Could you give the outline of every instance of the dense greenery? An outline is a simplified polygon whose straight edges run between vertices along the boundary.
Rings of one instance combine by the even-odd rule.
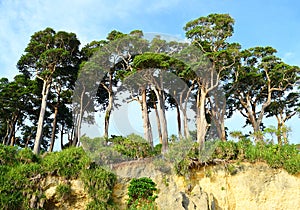
[[[155,194],[157,191],[156,185],[151,179],[146,177],[141,177],[143,178],[134,178],[130,181],[128,189],[128,194],[129,198],[128,203],[129,209],[156,209],[154,201],[157,197]]]
[[[35,155],[30,149],[19,149],[15,147],[0,145],[1,162],[0,169],[0,208],[9,210],[14,209],[42,209],[47,206],[49,201],[45,199],[44,193],[39,185],[40,180],[49,175],[63,177],[65,181],[57,186],[56,191],[56,201],[61,201],[68,198],[72,193],[68,180],[78,178],[82,180],[89,195],[94,200],[88,204],[87,209],[114,209],[115,205],[112,200],[112,190],[116,181],[117,176],[91,161],[82,148],[78,148],[72,147],[59,152],[43,154],[43,157]],[[195,142],[189,142],[194,145],[187,151],[183,151],[184,140],[169,143],[171,148],[169,156],[165,155],[165,161],[170,160],[174,165],[174,169],[177,174],[185,176],[189,174],[195,166],[191,161],[198,163],[201,167],[206,164],[211,164],[215,160],[225,163],[230,174],[234,175],[237,171],[232,163],[239,162],[266,162],[271,168],[283,168],[291,174],[300,173],[300,150],[294,145],[285,144],[281,145],[271,143],[261,142],[255,144],[249,139],[243,138],[236,142],[232,141],[221,141],[207,142],[213,150],[209,157],[204,153],[199,152],[199,144]],[[155,192],[157,192],[156,184],[150,178],[142,178],[138,179],[132,179],[128,188],[128,205],[130,209],[156,209],[154,201],[156,197]],[[128,154],[131,157],[136,150],[130,146],[124,154]],[[182,156],[175,155],[176,150],[181,148]]]
[[[256,162],[266,162],[270,167],[275,168],[284,168],[287,172],[291,174],[295,174],[300,172],[300,151],[295,145],[287,144],[281,146],[277,144],[271,143],[259,142],[255,144],[249,139],[244,138],[237,142],[231,141],[222,142],[224,141],[218,141],[214,143],[214,149],[209,158],[203,159],[199,153],[198,144],[195,144],[190,150],[186,157],[179,161],[175,162],[174,167],[176,173],[180,175],[187,175],[191,172],[190,169],[194,167],[190,160],[197,160],[200,165],[213,163],[214,160],[219,160],[227,162],[233,161],[234,162],[239,162],[243,161],[255,163]]]
[[[82,148],[71,148],[58,152],[47,154],[44,158],[34,155],[30,149],[18,149],[15,147],[0,145],[1,162],[0,169],[0,209],[15,210],[28,209],[41,209],[48,205],[42,190],[39,186],[39,181],[48,175],[64,177],[66,181],[56,187],[57,200],[65,199],[71,192],[70,185],[68,184],[68,180],[74,178],[80,178],[84,183],[88,193],[94,200],[89,206],[101,205],[105,209],[112,205],[111,198],[112,188],[116,179],[115,175],[105,170],[98,166],[92,164],[90,160],[86,155]]]

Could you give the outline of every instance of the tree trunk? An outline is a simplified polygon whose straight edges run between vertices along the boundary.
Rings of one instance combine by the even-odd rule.
[[[181,115],[179,107],[180,106],[176,103],[177,118],[178,132],[178,136],[181,141],[182,138],[181,123]]]
[[[12,131],[10,139],[10,146],[14,146],[15,144],[15,139],[16,141],[15,134],[15,122],[12,128]]]
[[[162,135],[161,128],[160,119],[156,104],[154,104],[154,106],[156,117],[157,125],[159,140],[160,144],[164,143],[163,142],[162,139]]]
[[[150,145],[153,149],[153,142],[152,131],[150,122],[149,117],[147,104],[146,95],[146,88],[144,87],[141,88],[142,95],[142,99],[141,103],[142,111],[143,125],[144,135],[145,139],[149,142]]]
[[[190,138],[190,134],[188,125],[187,108],[188,100],[191,92],[194,87],[194,82],[189,88],[187,92],[186,91],[186,88],[184,89],[180,95],[179,106],[180,109],[182,113],[183,117],[183,121],[184,135],[185,138],[188,139]],[[186,92],[185,98],[183,103],[183,94]]]
[[[6,127],[7,127],[5,136],[3,138],[3,142],[1,142],[5,145],[7,145],[8,141],[8,137],[10,132],[9,124],[8,120],[6,123]]]
[[[197,113],[196,117],[197,131],[197,141],[199,144],[200,149],[202,149],[204,145],[206,133],[207,133],[208,125],[207,121],[206,120],[205,109],[205,105],[206,95],[204,91],[198,91],[197,98]]]
[[[63,142],[64,128],[64,123],[62,123],[61,128],[61,135],[60,140],[61,138],[60,144],[61,142],[60,146],[61,144],[61,151],[63,148]]]
[[[160,90],[158,90],[154,87],[153,89],[156,95],[158,102],[158,111],[160,122],[162,134],[162,153],[166,153],[168,148],[168,137],[167,122],[165,114],[164,96],[164,93],[162,89]]]
[[[109,73],[109,88],[107,89],[109,97],[109,103],[105,113],[104,131],[104,138],[108,138],[109,122],[111,114],[111,113],[113,106],[113,92],[112,85],[113,87],[112,81],[113,83],[112,79],[113,79],[112,77],[112,73]]]
[[[109,122],[112,109],[112,105],[113,101],[112,93],[109,93],[109,103],[105,113],[105,121],[104,125],[105,123],[104,130],[104,138],[108,138]]]
[[[51,141],[49,149],[49,152],[52,152],[53,150],[54,145],[55,141],[56,133],[57,122],[58,108],[58,103],[54,108],[54,112],[53,125],[51,137]]]
[[[39,154],[40,150],[40,146],[42,141],[43,127],[44,123],[44,119],[46,110],[47,100],[49,92],[50,87],[51,85],[51,81],[45,80],[43,80],[42,100],[41,106],[38,123],[37,127],[37,131],[34,146],[34,151],[33,149],[34,154]]]
[[[282,134],[282,126],[283,126],[281,121],[278,121],[277,132],[276,137],[277,135],[277,139],[278,145],[280,145],[281,147],[282,143],[282,138],[281,140]]]

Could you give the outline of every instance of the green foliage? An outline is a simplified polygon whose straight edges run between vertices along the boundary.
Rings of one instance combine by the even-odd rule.
[[[77,177],[82,169],[86,167],[89,163],[89,159],[82,148],[78,148],[73,147],[66,149],[59,152],[55,152],[47,154],[43,160],[42,163],[45,170],[47,172],[53,173],[67,178],[73,177]]]
[[[217,144],[217,146],[213,155],[213,157],[221,159],[230,160],[236,159],[237,157],[237,147],[236,143],[232,141],[228,141],[224,142],[225,141],[219,141]]]
[[[137,179],[138,178],[133,178],[130,182],[128,189],[128,197],[129,195],[128,206],[132,209],[155,209],[154,201],[157,197],[154,192],[157,192],[156,184],[152,181],[152,179],[145,177],[144,177]],[[149,207],[154,207],[152,208],[147,208]],[[140,207],[144,206],[143,207],[143,208]]]
[[[21,162],[16,162],[13,166],[7,165],[1,165],[0,170],[1,170],[0,175],[0,209],[20,209],[27,208],[29,204],[26,202],[28,197],[35,192],[34,186],[34,182],[29,180],[34,176],[40,172],[41,168],[40,164],[35,163],[25,164]],[[16,154],[15,159],[18,154]]]
[[[23,163],[27,163],[36,162],[40,161],[39,157],[33,153],[31,149],[27,148],[26,148],[19,150],[17,154],[17,159]]]
[[[59,200],[62,200],[66,198],[71,192],[71,188],[70,184],[59,184],[56,188],[56,194]]]
[[[114,150],[128,157],[133,158],[143,158],[153,156],[154,154],[153,150],[150,145],[146,140],[139,136],[135,134],[131,134],[126,137],[118,136],[112,138],[109,140],[113,143],[114,149]]]
[[[14,147],[0,145],[1,160],[0,171],[0,209],[11,210],[29,209],[30,200],[34,195],[37,199],[37,202],[43,203],[42,200],[45,199],[39,189],[38,182],[40,178],[48,174],[61,176],[67,178],[74,178],[78,177],[82,179],[90,195],[95,200],[88,205],[87,209],[112,209],[113,205],[111,198],[112,189],[116,180],[116,176],[110,172],[106,171],[98,166],[92,164],[82,148],[69,148],[62,151],[48,154],[40,162],[40,157],[33,154],[32,150],[26,149],[19,150]],[[71,191],[70,184],[59,184],[56,189],[57,199],[62,201]],[[42,204],[39,204],[42,209]]]
[[[254,144],[247,138],[243,137],[240,141],[236,142],[230,141],[219,141],[215,143],[215,147],[214,151],[209,158],[200,158],[203,154],[198,152],[198,147],[196,143],[189,151],[185,157],[178,161],[173,161],[176,174],[183,176],[187,176],[190,172],[192,167],[191,160],[201,160],[208,163],[214,159],[220,159],[230,161],[246,161],[253,162],[262,161],[268,163],[269,166],[273,168],[284,168],[287,172],[291,174],[295,174],[300,172],[300,150],[294,145],[285,144],[281,146],[277,144],[261,142]],[[228,165],[227,169],[232,175],[236,173],[236,169],[234,165]]]
[[[10,165],[15,164],[17,159],[16,156],[17,152],[17,148],[16,147],[6,146],[2,144],[0,144],[0,165]]]
[[[99,210],[103,210],[114,209],[105,202],[101,201],[100,202],[97,198],[96,200],[91,201],[87,206],[86,210],[95,210],[95,209]]]
[[[109,172],[102,168],[97,166],[95,169],[87,169],[82,171],[81,175],[81,179],[84,181],[86,189],[87,189],[89,194],[92,198],[102,201],[108,202],[111,198],[112,189],[116,180],[116,176],[113,173]]]

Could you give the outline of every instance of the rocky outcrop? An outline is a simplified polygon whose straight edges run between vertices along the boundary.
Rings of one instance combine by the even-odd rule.
[[[84,185],[81,180],[76,179],[72,180],[67,180],[63,178],[56,176],[49,176],[42,180],[40,184],[44,192],[46,199],[44,206],[45,209],[54,210],[64,210],[75,209],[82,210],[86,209],[87,204],[91,201],[91,200],[88,195],[84,188]],[[62,199],[57,196],[56,189],[59,184],[68,184],[71,188],[71,192]]]

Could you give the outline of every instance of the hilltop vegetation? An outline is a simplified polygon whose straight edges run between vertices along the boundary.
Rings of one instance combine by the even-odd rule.
[[[88,205],[88,209],[112,209],[117,208],[112,200],[112,192],[116,179],[116,175],[104,168],[94,162],[92,157],[88,156],[81,147],[73,147],[57,152],[49,153],[42,156],[36,155],[29,149],[19,149],[15,147],[0,145],[0,171],[1,175],[0,184],[0,208],[9,210],[16,209],[46,209],[52,201],[47,200],[40,185],[40,181],[48,176],[59,176],[66,180],[66,184],[60,185],[57,189],[57,199],[66,199],[66,195],[70,190],[67,180],[78,178],[82,180],[89,195],[93,201]],[[282,145],[261,143],[254,145],[250,140],[244,139],[238,142],[229,141],[227,142],[218,141],[214,150],[210,157],[204,157],[200,154],[196,152],[197,145],[188,153],[187,157],[178,161],[170,161],[174,164],[172,169],[177,175],[187,176],[194,169],[207,165],[212,164],[214,160],[219,160],[218,164],[238,162],[249,162],[253,163],[262,161],[267,163],[273,168],[283,168],[292,174],[296,174],[300,172],[300,153],[295,145]],[[135,148],[129,147],[123,147],[121,151],[116,140],[115,150],[130,158],[132,157],[136,158],[136,153]],[[153,194],[149,192],[149,209],[153,207]],[[145,148],[150,148],[144,142],[140,142],[135,146],[142,147],[141,151]],[[144,157],[152,157],[156,154],[154,150],[146,154],[142,153]],[[137,196],[133,193],[134,205],[138,204]],[[148,184],[152,185],[150,179],[143,184],[141,183],[141,187]],[[235,169],[228,167],[233,175]],[[145,202],[147,196],[142,198]],[[163,160],[168,162],[168,157]],[[175,145],[179,142],[170,143]],[[135,180],[137,186],[140,184]],[[99,157],[102,154],[98,153]],[[131,192],[136,194],[136,191]]]

